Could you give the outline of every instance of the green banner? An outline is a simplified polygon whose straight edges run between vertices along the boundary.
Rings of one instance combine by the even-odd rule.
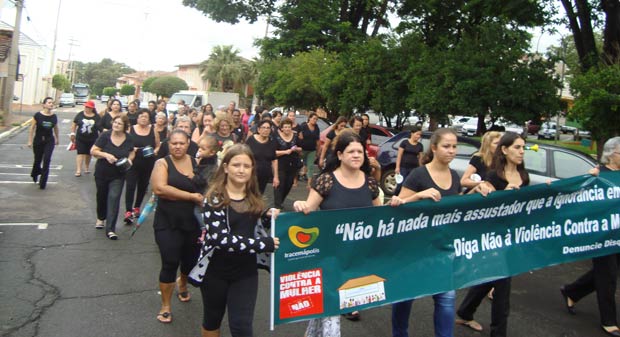
[[[480,195],[452,196],[437,202],[426,200],[393,207],[388,206],[313,212],[307,215],[300,213],[281,214],[276,221],[275,235],[280,238],[280,247],[274,255],[273,278],[273,323],[279,324],[339,314],[466,287],[552,265],[620,252],[620,173],[603,172],[600,177],[582,176],[510,191],[497,191],[485,198]]]

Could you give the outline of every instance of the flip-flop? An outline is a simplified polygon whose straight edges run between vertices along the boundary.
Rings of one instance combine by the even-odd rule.
[[[75,177],[80,177],[81,175],[81,173],[77,172],[75,173]]]
[[[360,313],[357,311],[353,311],[355,312],[346,313],[341,315],[343,316],[347,319],[353,321],[358,321],[360,318]]]
[[[186,292],[179,292],[177,295],[179,301],[184,302],[189,302],[191,299],[191,297],[188,291],[184,291]]]
[[[483,330],[483,328],[479,323],[474,320],[467,321],[459,318],[458,317],[455,321],[456,324],[459,324],[467,327],[475,331],[477,331],[479,332]]]
[[[88,170],[87,169],[84,173],[86,174],[90,174],[92,172]]]
[[[164,324],[168,324],[172,322],[172,314],[169,312],[165,312],[157,314],[156,318],[159,322]],[[163,321],[162,319],[163,317]]]

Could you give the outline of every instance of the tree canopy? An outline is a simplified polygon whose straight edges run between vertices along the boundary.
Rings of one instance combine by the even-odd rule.
[[[108,58],[104,58],[99,62],[90,62],[88,63],[74,62],[74,67],[76,74],[75,81],[81,83],[88,83],[93,93],[99,95],[103,93],[103,88],[115,86],[118,78],[125,74],[132,73],[136,71],[125,64],[114,61]]]
[[[181,90],[187,90],[188,86],[186,82],[182,79],[174,76],[161,76],[163,77],[158,77],[150,84],[149,88],[151,92],[159,96],[166,97],[171,97],[175,93]]]
[[[253,81],[254,71],[250,61],[244,59],[237,54],[240,52],[231,45],[219,46],[214,47],[208,59],[204,61],[200,64],[200,71],[204,80],[208,80],[213,88],[224,92],[239,91],[249,82]]]

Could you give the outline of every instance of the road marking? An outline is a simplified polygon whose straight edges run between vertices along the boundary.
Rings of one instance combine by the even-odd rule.
[[[47,229],[48,227],[48,223],[0,223],[0,226],[37,226],[38,229]]]
[[[29,181],[0,181],[0,184],[34,184],[33,182]],[[48,181],[47,184],[56,184],[59,182],[52,182]]]
[[[4,164],[0,163],[0,168],[21,168],[30,169],[32,168],[32,164]],[[61,170],[63,167],[63,165],[50,165],[50,170]]]
[[[30,176],[30,174],[26,173],[6,173],[0,172],[0,176],[3,175],[23,176]],[[58,177],[58,175],[55,175],[51,174],[47,176],[50,177]]]

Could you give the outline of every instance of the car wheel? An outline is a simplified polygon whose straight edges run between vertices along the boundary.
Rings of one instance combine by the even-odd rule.
[[[544,138],[540,135],[538,135],[537,138],[538,140],[542,140]]]
[[[381,183],[380,181],[381,188],[386,196],[392,196],[396,190],[397,184],[396,182],[394,168],[391,168],[384,171],[381,177]]]

